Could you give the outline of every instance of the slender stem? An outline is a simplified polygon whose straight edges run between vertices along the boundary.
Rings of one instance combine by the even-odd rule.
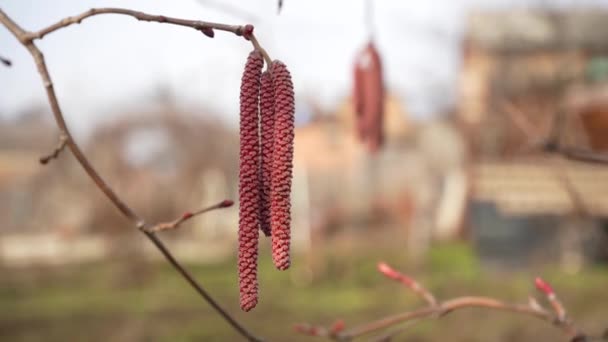
[[[66,123],[53,87],[51,79],[42,53],[33,42],[33,38],[40,38],[49,33],[70,25],[93,15],[107,13],[114,13],[131,15],[141,20],[164,22],[199,28],[205,25],[218,29],[233,32],[237,34],[240,26],[234,26],[190,21],[159,16],[152,16],[133,11],[120,9],[93,9],[75,17],[67,18],[47,28],[35,33],[27,33],[0,9],[0,22],[20,41],[33,57],[44,85],[53,115],[62,135],[65,139],[67,146],[96,186],[100,189],[125,217],[129,219],[137,228],[141,230],[163,255],[167,260],[202,297],[239,333],[249,341],[262,341],[244,327],[214,300],[194,278],[175,258],[162,242],[154,233],[144,231],[148,226],[144,220],[139,216],[124,202],[120,198],[102,178],[90,163],[73,138]]]
[[[467,296],[452,299],[444,302],[435,307],[427,307],[390,316],[350,329],[340,334],[339,340],[349,340],[404,322],[425,318],[442,317],[454,311],[465,308],[483,308],[501,311],[511,312],[526,315],[557,324],[553,315],[545,310],[531,307],[527,305],[511,304],[500,301],[492,298],[482,297]],[[568,322],[561,323],[569,335],[573,335],[575,330],[571,328]]]
[[[65,18],[54,24],[35,32],[25,34],[25,39],[30,40],[41,39],[46,35],[57,30],[64,28],[73,24],[78,24],[85,19],[96,15],[107,14],[116,14],[130,16],[142,21],[156,22],[188,27],[198,30],[209,28],[233,33],[237,35],[242,35],[243,26],[239,25],[232,25],[194,20],[189,20],[158,15],[153,15],[142,12],[120,8],[93,8],[78,15]]]
[[[267,52],[264,48],[262,48],[254,34],[251,34],[250,39],[254,48],[255,49],[259,51],[262,55],[266,63],[266,70],[270,70],[270,68],[272,64],[272,60]]]
[[[177,229],[183,223],[197,216],[208,212],[214,210],[229,207],[233,205],[233,201],[227,200],[223,201],[208,207],[204,208],[192,213],[190,212],[185,213],[181,216],[173,221],[167,222],[159,223],[153,226],[144,228],[145,232],[158,232],[160,231]]]

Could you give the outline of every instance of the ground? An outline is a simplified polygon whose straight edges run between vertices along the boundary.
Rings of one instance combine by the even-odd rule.
[[[169,267],[162,262],[136,262],[132,259],[66,267],[15,269],[0,267],[0,341],[240,341],[239,336]],[[428,262],[422,267],[413,268],[399,258],[400,253],[367,252],[354,256],[326,255],[327,270],[313,281],[306,275],[304,258],[296,258],[290,272],[275,271],[266,254],[261,262],[260,305],[250,313],[241,312],[238,306],[236,267],[233,259],[216,265],[188,265],[198,279],[223,305],[248,327],[269,341],[304,341],[321,340],[294,334],[293,325],[300,322],[328,324],[338,318],[344,319],[348,328],[362,322],[422,306],[421,301],[399,285],[380,276],[375,269],[376,262],[381,258],[401,269],[407,270],[430,288],[441,298],[473,294],[491,296],[512,301],[526,302],[528,293],[534,293],[533,280],[536,271],[506,273],[483,270],[469,248],[461,245],[434,248]],[[565,341],[559,330],[542,321],[506,313],[469,309],[453,313],[440,320],[430,320],[412,325],[394,340],[414,341]],[[608,268],[593,267],[575,275],[566,275],[555,269],[542,269],[543,276],[552,282],[572,316],[584,330],[598,334],[608,327]]]

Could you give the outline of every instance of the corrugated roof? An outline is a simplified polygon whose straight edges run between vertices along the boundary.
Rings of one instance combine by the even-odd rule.
[[[608,167],[575,162],[566,162],[559,164],[563,166],[560,170],[553,161],[546,159],[533,159],[520,161],[479,162],[473,168],[472,180],[473,184],[473,196],[475,200],[494,202],[502,213],[513,215],[524,215],[547,214],[564,215],[574,211],[575,205],[563,181],[560,177],[560,172],[567,177],[584,204],[586,209],[591,215],[608,217]]]

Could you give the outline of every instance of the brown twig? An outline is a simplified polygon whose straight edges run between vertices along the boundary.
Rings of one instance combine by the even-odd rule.
[[[67,136],[63,134],[61,134],[58,143],[51,153],[48,154],[39,158],[39,162],[44,165],[48,163],[51,159],[56,159],[59,155],[65,148],[67,144]]]
[[[565,309],[549,285],[538,277],[535,283],[537,288],[546,295],[555,313],[545,309],[535,299],[530,299],[528,304],[511,304],[490,297],[468,296],[459,297],[431,304],[426,307],[412,311],[408,311],[363,324],[336,334],[329,334],[330,330],[325,328],[302,324],[296,326],[296,331],[307,335],[325,337],[338,341],[349,341],[402,323],[416,321],[427,318],[440,318],[459,309],[470,308],[481,308],[499,311],[510,312],[535,318],[549,322],[562,329],[569,338],[573,339],[585,336],[574,326],[573,322],[567,319]],[[389,278],[399,281],[419,295],[422,295],[410,284],[414,280],[394,270],[382,262],[379,271]]]
[[[1,63],[6,66],[9,67],[13,66],[12,65],[12,61],[9,59],[2,56],[0,56],[0,63]]]
[[[262,48],[254,34],[251,34],[250,39],[255,49],[259,51],[262,55],[266,63],[266,70],[270,70],[270,66],[272,65],[272,59],[264,48]]]
[[[146,227],[144,230],[149,233],[177,229],[181,224],[190,219],[213,210],[230,207],[235,203],[230,200],[224,200],[224,201],[208,207],[199,210],[194,212],[187,212],[178,218],[172,221],[168,222],[159,223],[155,225],[150,227]]]
[[[120,8],[93,8],[78,15],[65,18],[54,24],[35,32],[24,32],[21,38],[27,41],[32,40],[41,39],[46,35],[57,30],[64,28],[73,24],[79,24],[85,19],[96,15],[107,14],[114,14],[130,16],[138,20],[152,22],[163,23],[193,28],[200,31],[209,28],[222,31],[230,32],[235,34],[241,36],[243,32],[244,26],[240,25],[232,25],[194,20],[189,20],[158,15],[153,15],[142,12]]]
[[[141,20],[154,21],[192,27],[200,30],[210,28],[232,32],[238,35],[242,34],[243,26],[227,25],[149,15],[145,13],[123,9],[107,8],[103,9],[92,9],[80,15],[64,19],[55,24],[36,32],[27,32],[17,24],[0,9],[0,21],[24,46],[32,56],[34,60],[46,91],[53,115],[62,135],[65,136],[66,145],[95,184],[117,208],[120,212],[134,224],[136,228],[140,229],[159,250],[167,260],[197,292],[204,300],[208,303],[240,334],[249,341],[261,341],[218,304],[202,286],[175,258],[154,232],[145,231],[151,227],[125,203],[121,199],[101,177],[88,160],[73,138],[66,123],[61,109],[42,53],[34,43],[34,39],[39,39],[47,34],[81,21],[86,18],[94,15],[112,13],[129,15]]]

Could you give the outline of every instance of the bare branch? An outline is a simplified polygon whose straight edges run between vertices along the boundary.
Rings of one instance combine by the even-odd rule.
[[[232,25],[194,20],[189,20],[170,17],[159,15],[153,15],[142,12],[120,8],[93,8],[78,15],[65,18],[54,24],[35,32],[26,34],[23,38],[27,40],[41,39],[46,35],[50,33],[74,24],[80,24],[85,19],[96,15],[107,14],[116,14],[130,16],[138,20],[143,21],[163,23],[193,28],[200,31],[207,29],[212,29],[234,33],[240,37],[243,33],[244,26],[238,25]]]
[[[199,210],[195,212],[187,212],[178,218],[170,222],[166,222],[157,224],[153,226],[144,228],[145,232],[158,232],[160,231],[177,229],[181,224],[190,219],[213,210],[230,207],[232,206],[234,202],[230,200],[224,200],[224,201],[208,207]]]
[[[242,35],[243,26],[225,25],[148,15],[140,12],[122,9],[93,9],[75,17],[67,18],[43,30],[33,33],[27,32],[18,25],[0,9],[0,21],[24,46],[30,53],[34,60],[46,91],[53,115],[62,135],[65,136],[66,145],[95,184],[117,208],[120,212],[134,224],[136,228],[140,229],[160,251],[167,260],[197,292],[208,303],[240,334],[249,341],[261,341],[243,326],[214,300],[211,296],[175,258],[158,237],[152,232],[146,231],[148,224],[125,203],[119,197],[101,177],[88,160],[73,138],[68,128],[54,90],[52,82],[43,55],[32,40],[41,38],[49,33],[78,22],[90,16],[106,13],[113,13],[130,15],[142,20],[164,22],[201,29],[212,28],[232,32],[238,35]]]
[[[569,338],[573,339],[586,336],[576,328],[572,322],[567,319],[565,309],[549,285],[538,277],[535,283],[537,288],[547,296],[555,314],[541,306],[532,296],[526,304],[511,304],[490,297],[468,296],[459,297],[440,302],[436,302],[426,307],[412,311],[408,311],[364,324],[332,335],[329,329],[304,324],[296,325],[296,331],[307,335],[327,337],[337,341],[350,341],[356,338],[407,322],[411,323],[426,318],[434,318],[438,319],[457,310],[467,308],[480,308],[498,311],[510,312],[543,320],[561,328]],[[379,271],[389,278],[396,280],[411,288],[414,280],[394,270],[384,263],[379,263]],[[393,332],[379,336],[381,341],[385,340],[402,331],[398,329]]]
[[[44,165],[48,163],[50,160],[55,159],[59,156],[60,153],[64,150],[67,145],[67,141],[68,139],[66,135],[62,134],[61,133],[58,143],[54,149],[50,154],[40,157],[39,162]]]

